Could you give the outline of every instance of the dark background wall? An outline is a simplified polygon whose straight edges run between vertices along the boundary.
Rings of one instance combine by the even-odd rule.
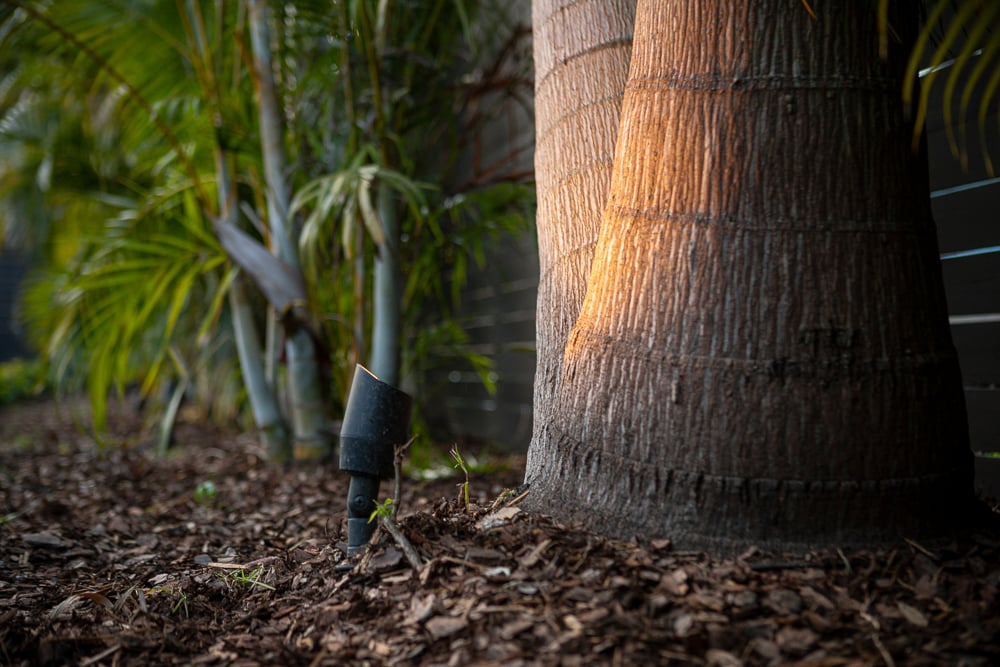
[[[975,114],[980,102],[977,97],[972,100],[966,125],[967,139],[959,148],[959,157],[953,155],[943,114],[940,93],[944,82],[939,79],[930,101],[927,127],[932,207],[936,221],[953,336],[962,369],[972,445],[976,451],[1000,451],[1000,177],[1000,172],[990,173],[981,153],[985,150],[1000,170],[1000,131],[997,123],[998,105],[995,100],[990,111],[985,137],[979,134]],[[956,107],[951,125],[956,138],[961,140],[960,113]],[[963,149],[968,156],[964,167],[961,157]]]
[[[534,228],[515,238],[505,237],[488,250],[483,267],[469,266],[467,288],[463,291],[459,320],[470,337],[472,351],[489,356],[494,362],[496,393],[491,396],[471,368],[441,368],[425,380],[442,389],[435,393],[430,417],[437,427],[435,435],[456,440],[485,441],[511,450],[526,449],[530,439],[532,419],[532,396],[535,366],[535,307],[538,279],[538,256]],[[473,174],[491,165],[502,164],[501,173],[519,176],[518,181],[530,180],[533,173],[534,135],[530,25],[531,5],[530,0],[512,0],[512,15],[520,16],[525,32],[517,42],[511,61],[505,65],[516,76],[525,78],[525,90],[515,100],[497,93],[482,106],[497,110],[496,119],[475,141],[474,156],[469,158],[467,168]]]

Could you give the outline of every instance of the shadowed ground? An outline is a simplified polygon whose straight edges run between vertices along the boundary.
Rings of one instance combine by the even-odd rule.
[[[516,489],[523,473],[523,458],[502,459],[492,472],[471,475],[471,508],[458,502],[457,478],[428,482],[404,481],[399,525],[424,563],[415,570],[390,535],[377,532],[374,549],[347,559],[342,548],[347,478],[333,466],[282,468],[265,463],[252,437],[215,430],[191,421],[179,423],[176,447],[165,461],[151,457],[140,420],[121,410],[112,420],[115,441],[136,444],[99,451],[86,433],[87,415],[82,403],[60,406],[44,402],[0,409],[0,663],[12,665],[493,665],[653,664],[736,665],[991,665],[1000,660],[1000,532],[991,530],[950,545],[903,544],[879,551],[830,550],[791,556],[750,550],[729,561],[672,550],[669,541],[616,542],[519,510]]]

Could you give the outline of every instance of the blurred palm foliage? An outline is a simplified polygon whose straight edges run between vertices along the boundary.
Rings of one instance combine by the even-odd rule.
[[[985,140],[989,131],[1000,131],[1000,34],[1000,3],[996,0],[929,0],[925,3],[913,2],[910,9],[924,12],[921,29],[909,58],[903,93],[904,101],[912,107],[914,115],[914,149],[918,149],[936,85],[941,87],[941,109],[951,151],[967,171],[969,157],[968,122],[974,122],[980,138],[978,148],[986,170],[991,177],[995,175],[994,165]],[[877,0],[880,36],[880,55],[887,58],[890,43],[895,37],[889,16],[892,0]]]
[[[135,383],[148,395],[171,380],[182,380],[209,416],[231,420],[247,399],[237,363],[227,296],[241,273],[219,241],[213,227],[225,207],[235,207],[240,228],[267,249],[275,248],[270,235],[246,1],[156,0],[6,0],[0,12],[0,241],[31,251],[37,266],[22,300],[23,315],[55,388],[90,391],[97,425],[103,424],[109,392]],[[356,363],[365,361],[372,334],[372,267],[383,244],[383,218],[389,211],[398,217],[400,274],[405,276],[402,305],[404,379],[419,391],[422,369],[437,363],[470,364],[489,382],[489,359],[470,353],[455,313],[470,263],[483,263],[485,245],[499,235],[525,229],[534,204],[529,175],[512,172],[514,154],[487,166],[469,160],[470,148],[505,100],[530,100],[530,63],[521,57],[527,30],[509,15],[506,3],[451,0],[276,2],[270,11],[273,67],[282,107],[289,182],[295,195],[292,232],[300,247],[308,297],[304,316],[314,334],[330,392],[328,410],[338,415]],[[266,299],[256,292],[251,298],[259,325],[265,325]],[[221,154],[234,184],[232,194],[219,184]]]
[[[44,376],[41,363],[35,359],[14,359],[0,363],[0,407],[9,404],[33,398],[39,395],[44,387]]]

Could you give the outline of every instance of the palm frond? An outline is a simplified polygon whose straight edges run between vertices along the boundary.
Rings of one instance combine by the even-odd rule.
[[[995,173],[986,143],[988,115],[996,102],[1000,88],[1000,3],[977,0],[936,0],[930,10],[910,55],[903,93],[906,104],[915,104],[914,149],[916,149],[928,115],[932,91],[940,74],[947,72],[942,94],[942,115],[950,148],[954,156],[968,169],[967,120],[971,116],[973,100],[978,96],[979,102],[975,115],[980,137],[980,146],[985,167],[991,177]],[[879,0],[880,6],[887,4],[889,0]],[[996,112],[1000,128],[1000,111]],[[915,91],[918,79],[921,89]]]

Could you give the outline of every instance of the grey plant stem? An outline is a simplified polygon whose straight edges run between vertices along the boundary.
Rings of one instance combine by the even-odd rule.
[[[266,0],[248,0],[248,6],[255,79],[257,86],[262,155],[264,164],[269,227],[275,243],[275,254],[293,270],[301,272],[299,258],[290,228],[289,212],[289,191],[284,174],[286,166],[282,117],[273,75],[270,47],[269,14]],[[323,435],[325,422],[315,347],[308,333],[303,328],[292,325],[294,330],[288,331],[285,345],[288,361],[288,385],[291,402],[292,424],[295,438],[294,457],[304,459],[320,458],[326,454],[326,444]]]

